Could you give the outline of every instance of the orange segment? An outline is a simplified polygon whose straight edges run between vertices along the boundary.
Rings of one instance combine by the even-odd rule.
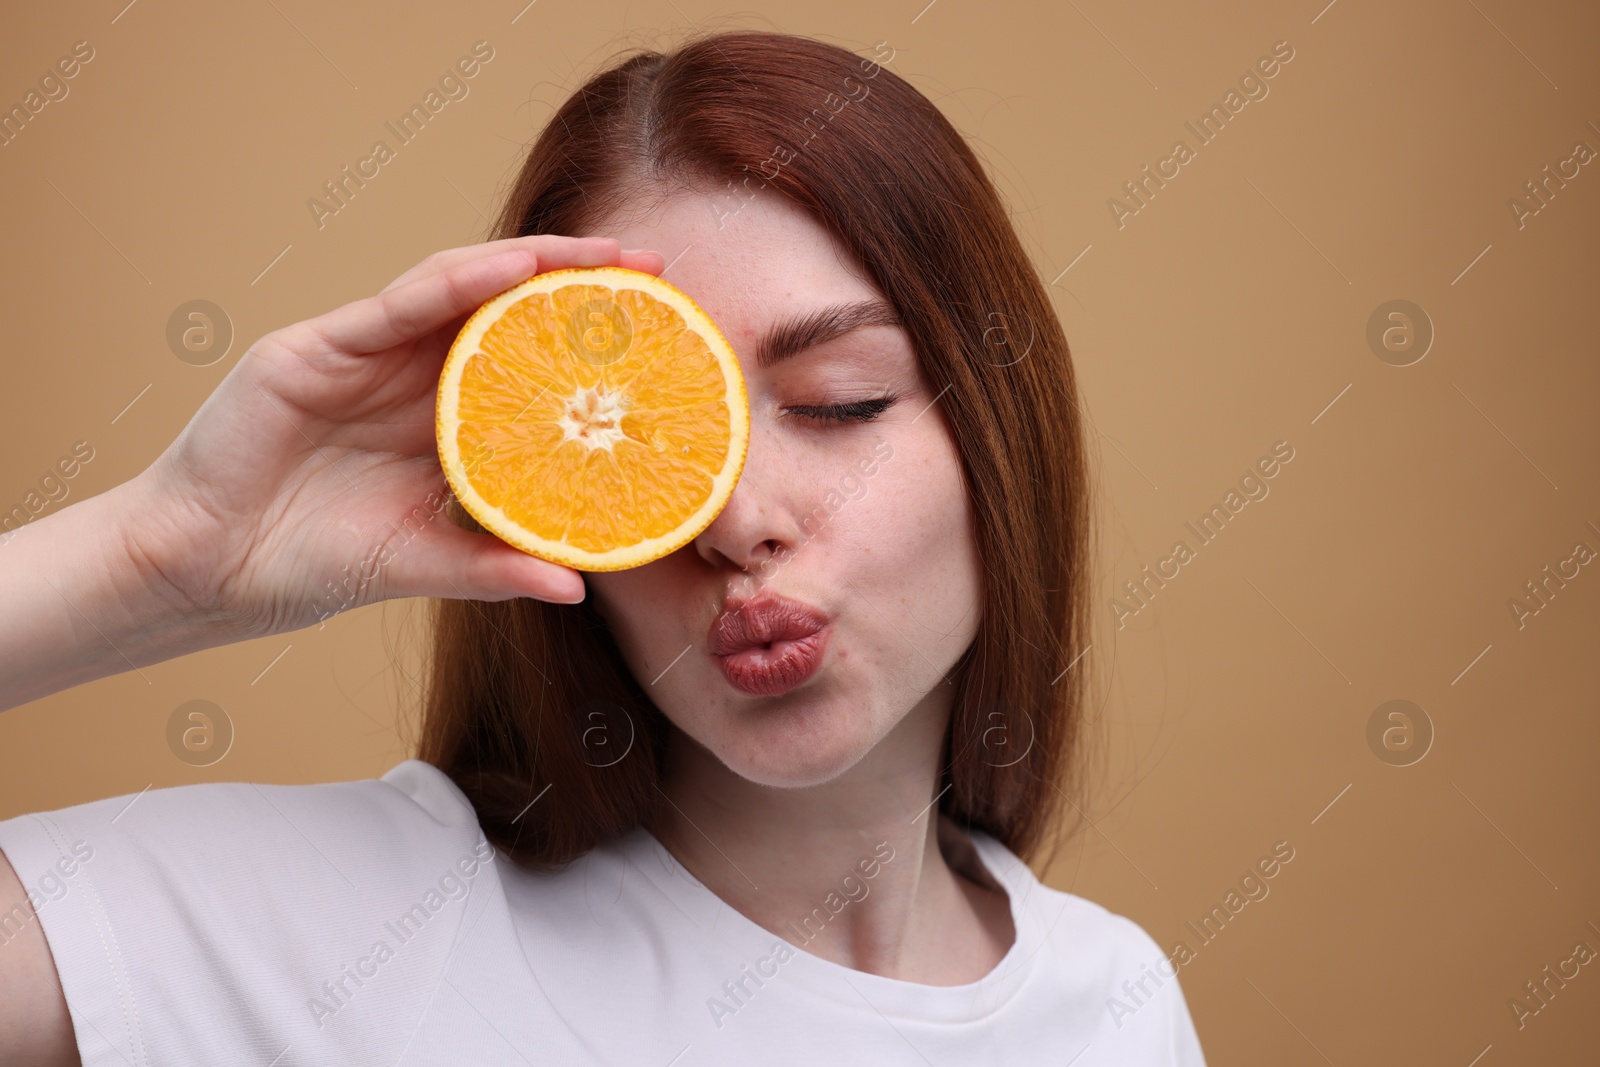
[[[736,355],[715,324],[685,293],[654,275],[617,267],[559,269],[534,277],[485,303],[465,324],[446,358],[439,385],[436,426],[441,465],[462,506],[486,529],[525,552],[584,571],[615,570],[644,564],[682,547],[707,527],[730,498],[748,452],[749,404]]]

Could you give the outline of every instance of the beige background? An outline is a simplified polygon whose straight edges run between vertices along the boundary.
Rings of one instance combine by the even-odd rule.
[[[112,1],[8,11],[0,41],[0,103],[9,108],[81,39],[96,55],[0,156],[6,216],[7,393],[0,428],[0,499],[19,502],[79,439],[96,453],[70,485],[69,504],[136,474],[172,439],[249,343],[266,331],[373,292],[430,251],[482,239],[496,199],[549,110],[622,43],[674,39],[694,21],[816,34],[869,55],[874,42],[973,139],[1001,182],[1075,350],[1104,488],[1096,706],[1108,753],[1086,829],[1047,879],[1131,916],[1169,947],[1280,840],[1296,857],[1180,974],[1213,1064],[1593,1064],[1600,1032],[1600,963],[1590,964],[1519,1030],[1507,1001],[1582,940],[1600,952],[1600,866],[1596,859],[1600,566],[1588,565],[1519,630],[1507,602],[1581,540],[1600,551],[1594,324],[1600,161],[1588,164],[1520,229],[1507,202],[1581,140],[1600,151],[1599,12],[1591,5],[1490,1],[1183,4],[751,3],[731,14],[702,2],[327,4],[291,0],[231,5]],[[379,774],[405,755],[418,629],[409,604],[385,604],[289,635],[211,651],[82,687],[0,715],[0,818],[163,785],[222,779],[307,783]],[[496,50],[469,88],[320,230],[306,203],[480,39]],[[1119,633],[1108,600],[1215,502],[1282,439],[1296,458]],[[1106,203],[1171,145],[1281,39],[1296,57],[1120,230]],[[201,770],[175,759],[164,732],[174,708],[191,698],[216,701],[236,725],[232,750]],[[164,339],[173,309],[199,297],[224,307],[238,333],[228,356],[206,368],[180,362]],[[1379,360],[1365,339],[1369,315],[1392,298],[1420,304],[1437,333],[1426,358],[1403,368]],[[1368,747],[1367,719],[1391,698],[1419,704],[1436,734],[1422,761],[1394,767]]]

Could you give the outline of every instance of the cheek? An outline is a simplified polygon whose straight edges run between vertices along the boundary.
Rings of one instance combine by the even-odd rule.
[[[959,654],[975,631],[982,566],[978,556],[968,496],[953,443],[941,432],[895,446],[895,454],[868,482],[868,494],[858,503],[847,534],[835,547],[837,584],[847,581],[865,591],[884,618],[870,608],[861,620],[886,626],[884,638],[898,655],[904,653],[906,639],[921,647],[953,645]]]
[[[606,622],[627,667],[641,687],[649,690],[653,680],[684,652],[685,644],[702,645],[704,636],[689,625],[693,619],[709,618],[716,594],[699,573],[700,564],[693,557],[693,547],[689,547],[641,567],[620,571],[585,573],[584,578],[593,609]],[[658,701],[669,689],[665,679],[651,693]],[[668,677],[675,682],[683,667],[680,661]]]
[[[900,451],[878,476],[875,537],[882,543],[885,554],[895,561],[895,569],[937,567],[944,578],[965,568],[971,561],[972,535],[967,494],[960,474],[959,457],[948,442],[936,437]],[[937,584],[930,575],[913,583],[919,588]]]
[[[593,609],[608,625],[627,661],[633,667],[652,652],[649,643],[651,635],[660,630],[657,604],[657,583],[651,580],[647,567],[621,572],[588,573],[584,577]]]

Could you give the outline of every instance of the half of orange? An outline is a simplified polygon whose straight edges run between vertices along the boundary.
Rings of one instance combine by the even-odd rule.
[[[748,452],[749,400],[735,352],[710,317],[679,289],[654,275],[619,267],[581,267],[541,273],[487,301],[465,324],[445,359],[437,396],[436,431],[442,470],[463,507],[490,533],[532,555],[583,571],[619,570],[651,562],[687,544],[712,522],[731,497]]]

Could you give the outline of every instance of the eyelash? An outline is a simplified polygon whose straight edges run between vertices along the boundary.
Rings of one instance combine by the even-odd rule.
[[[832,422],[868,422],[876,418],[899,398],[895,395],[833,405],[796,405],[788,408],[786,413],[799,415],[821,425],[826,425]]]

